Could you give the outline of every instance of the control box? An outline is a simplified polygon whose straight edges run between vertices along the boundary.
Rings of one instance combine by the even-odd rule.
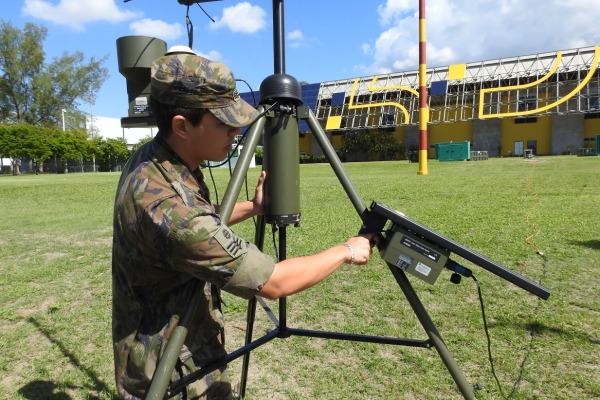
[[[391,222],[386,240],[381,253],[382,257],[385,261],[418,278],[430,284],[434,284],[441,272],[444,268],[450,255],[449,251],[433,244],[407,230],[400,227]]]

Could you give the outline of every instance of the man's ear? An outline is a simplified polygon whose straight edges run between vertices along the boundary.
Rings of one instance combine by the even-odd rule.
[[[171,123],[172,125],[172,134],[182,139],[186,139],[188,134],[187,127],[187,122],[186,118],[180,115],[175,115],[172,119]]]

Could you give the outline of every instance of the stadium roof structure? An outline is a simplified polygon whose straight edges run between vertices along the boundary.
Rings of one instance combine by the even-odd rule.
[[[600,80],[597,68],[600,54],[600,46],[583,48],[452,65],[427,69],[429,123],[437,123],[535,115],[579,113],[600,111],[598,95]],[[302,86],[302,97],[305,105],[309,106],[327,130],[337,130],[418,124],[419,102],[419,83],[418,70],[336,80]],[[251,100],[251,92],[241,95]]]

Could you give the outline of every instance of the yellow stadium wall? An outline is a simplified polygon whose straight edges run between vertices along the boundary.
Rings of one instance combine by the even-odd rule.
[[[394,139],[403,146],[407,145],[406,144],[405,137],[405,126],[395,126],[395,128],[393,134],[392,134]],[[405,154],[400,154],[398,156],[403,159],[404,155]]]
[[[600,118],[594,118],[592,119],[584,119],[583,127],[584,133],[584,139],[588,139],[585,141],[587,142],[595,143],[592,141],[595,140],[596,135],[600,134]]]
[[[300,136],[299,141],[299,151],[302,152],[307,155],[311,155],[312,152],[311,149],[312,136],[313,138],[312,132],[307,132]]]
[[[551,154],[552,117],[548,116],[542,117],[537,117],[537,121],[532,123],[515,123],[515,118],[505,118],[501,120],[501,131],[500,135],[501,153],[502,156],[509,156],[513,155],[515,142],[522,141],[524,149],[527,149],[527,141],[532,140],[537,140],[537,155]]]
[[[393,138],[401,144],[401,145],[405,145],[405,126],[395,126],[395,128],[392,134]]]
[[[435,150],[432,146],[439,143],[456,142],[460,142],[467,141],[472,142],[473,138],[473,130],[471,121],[459,121],[461,122],[456,122],[440,124],[432,124],[428,125],[428,135],[429,139],[428,158],[435,158]]]
[[[307,155],[313,155],[312,145],[314,136],[312,132],[307,132],[302,134],[299,138],[299,151]],[[343,139],[344,135],[331,135],[331,143],[336,151],[342,147],[343,143]]]
[[[331,141],[332,145],[336,151],[341,149],[343,142],[344,135],[332,135],[331,137]]]

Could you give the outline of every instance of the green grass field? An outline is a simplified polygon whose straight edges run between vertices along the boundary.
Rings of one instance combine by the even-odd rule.
[[[434,286],[408,277],[470,384],[477,385],[477,399],[600,399],[600,157],[555,156],[551,157],[490,159],[486,161],[442,163],[430,161],[427,175],[417,175],[417,165],[405,162],[349,163],[344,166],[367,205],[373,199],[399,211],[552,290],[546,302],[477,266],[470,265],[482,289],[498,386],[492,373],[476,286],[469,278],[456,285],[449,281],[450,272],[444,271]],[[111,337],[111,271],[112,208],[118,173],[0,176],[0,399],[109,399],[114,397]],[[247,399],[458,399],[462,396],[435,350],[311,338],[292,337],[274,340],[252,352]],[[397,283],[377,253],[366,267],[345,266],[318,286],[288,299],[288,327],[421,339],[427,338]],[[359,231],[360,221],[329,165],[301,164],[301,227],[287,229],[287,257],[311,253],[342,242]],[[227,344],[231,351],[241,346],[245,327],[246,302],[226,294]],[[273,327],[260,308],[255,325],[255,338]],[[224,192],[229,171],[222,169],[213,171],[219,196]],[[235,227],[241,235],[252,241],[254,229],[250,221]],[[230,364],[233,384],[239,382],[240,361]],[[254,188],[259,169],[248,170],[250,191]],[[265,252],[274,253],[270,226]],[[277,302],[268,303],[276,312]]]

